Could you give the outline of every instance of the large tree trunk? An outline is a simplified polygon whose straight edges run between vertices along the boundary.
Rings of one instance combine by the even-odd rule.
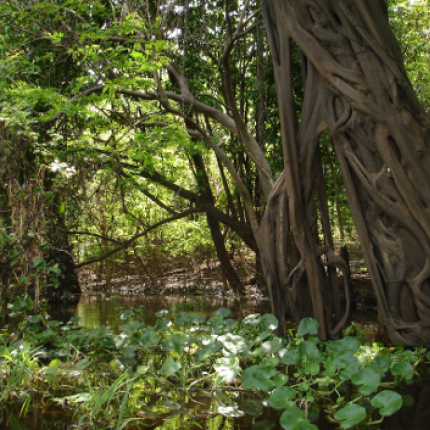
[[[404,70],[398,45],[389,27],[384,0],[266,0],[263,6],[274,60],[281,114],[284,149],[286,153],[285,186],[290,214],[302,206],[305,231],[302,235],[312,236],[315,195],[317,172],[318,136],[325,129],[330,130],[341,167],[349,202],[378,301],[380,319],[391,341],[401,341],[408,345],[418,345],[430,342],[430,168],[430,121],[414,95]],[[299,130],[292,123],[292,112],[289,69],[289,38],[295,39],[307,59],[305,100]],[[318,307],[314,300],[322,300],[311,290],[328,288],[322,284],[316,287],[309,283],[314,316],[328,327],[335,311],[326,307],[324,318],[318,313]],[[303,262],[304,251],[310,250],[310,260],[316,260],[318,253],[316,241],[306,249],[294,238]],[[281,216],[279,206],[271,204],[266,219],[277,219]],[[301,223],[290,217],[290,230],[295,234]],[[309,280],[312,266],[309,262],[295,267],[303,268]],[[289,182],[299,178],[301,196],[294,196],[290,189],[299,192],[297,186]],[[320,256],[328,250],[327,261],[331,252],[329,246],[320,250]],[[295,177],[288,175],[294,165],[298,171]],[[283,284],[274,282],[275,289],[283,289]],[[343,264],[338,256],[333,261]]]

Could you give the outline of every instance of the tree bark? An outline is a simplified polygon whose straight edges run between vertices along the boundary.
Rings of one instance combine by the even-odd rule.
[[[430,169],[430,121],[414,95],[403,67],[400,51],[388,24],[385,1],[381,0],[268,0],[263,4],[277,77],[280,112],[290,109],[280,97],[290,78],[285,48],[290,38],[294,39],[308,58],[304,107],[298,132],[287,123],[283,128],[284,151],[295,146],[299,154],[293,161],[300,164],[301,198],[305,203],[307,227],[311,228],[312,213],[310,204],[314,178],[311,159],[316,155],[316,139],[307,141],[303,137],[312,129],[316,135],[326,129],[330,131],[341,167],[348,198],[378,302],[379,316],[391,341],[400,341],[410,346],[430,343]],[[312,104],[312,110],[305,115],[307,103]],[[297,205],[288,194],[289,205]],[[298,179],[286,176],[287,181]],[[308,280],[310,272],[306,266]],[[337,256],[337,263],[343,264]]]

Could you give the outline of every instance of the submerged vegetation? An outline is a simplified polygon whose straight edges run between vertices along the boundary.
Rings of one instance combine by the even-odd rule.
[[[376,343],[369,345],[362,340],[362,333],[353,325],[347,329],[342,339],[322,342],[317,338],[318,324],[314,319],[303,319],[296,331],[291,330],[287,339],[275,335],[278,322],[272,314],[251,314],[240,321],[232,320],[229,309],[221,308],[209,319],[193,313],[163,310],[157,313],[157,321],[152,327],[140,321],[143,308],[127,308],[122,313],[123,324],[118,331],[108,327],[85,329],[79,323],[79,318],[73,317],[67,324],[52,320],[46,312],[33,314],[33,302],[19,297],[11,306],[12,316],[20,321],[12,332],[1,332],[0,361],[1,385],[0,404],[23,417],[34,408],[62,411],[69,416],[76,429],[129,429],[134,428],[187,429],[195,425],[211,429],[230,428],[235,419],[249,417],[249,428],[271,430],[278,422],[285,430],[314,430],[324,422],[331,422],[334,428],[369,428],[396,412],[404,402],[397,389],[403,384],[409,384],[418,372],[418,365],[428,363],[430,356],[425,348],[406,350],[401,346],[388,348]]]

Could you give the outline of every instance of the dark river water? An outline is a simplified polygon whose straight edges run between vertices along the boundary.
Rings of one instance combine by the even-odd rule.
[[[215,310],[221,307],[229,308],[235,319],[240,319],[252,313],[265,313],[270,312],[270,305],[268,300],[254,299],[236,301],[221,297],[153,296],[142,297],[134,296],[114,296],[90,295],[81,297],[78,303],[59,306],[50,310],[52,318],[66,322],[73,316],[79,316],[81,325],[87,328],[96,328],[108,325],[114,330],[124,323],[120,318],[125,309],[130,307],[139,308],[146,324],[151,325],[155,323],[155,313],[163,309],[171,309],[176,307],[177,311],[191,311],[206,317],[211,316]],[[410,395],[414,400],[410,406],[404,407],[395,415],[384,420],[383,424],[371,429],[392,430],[430,430],[430,377],[426,376],[411,385],[406,387],[404,393]],[[0,409],[0,430],[72,430],[80,428],[72,425],[72,417],[64,414],[46,413],[41,405],[40,408],[30,411],[25,418],[19,418],[19,411],[15,412],[5,409]],[[367,314],[361,313],[354,316],[354,320],[358,322],[367,330],[369,340],[382,340],[376,320],[375,312]],[[252,417],[246,416],[237,418],[221,429],[228,430],[252,430]],[[320,430],[331,430],[340,428],[336,425],[331,425],[326,423],[317,425]],[[207,428],[205,422],[200,422],[199,426],[189,427],[192,429]],[[280,425],[272,429],[283,430]],[[202,404],[210,400],[201,399]],[[157,429],[156,425],[150,428]],[[268,409],[267,414],[272,413]]]

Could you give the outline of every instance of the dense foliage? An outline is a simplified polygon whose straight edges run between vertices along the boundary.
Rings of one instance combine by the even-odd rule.
[[[376,343],[370,345],[353,333],[357,329],[350,326],[342,340],[325,342],[317,340],[318,323],[311,319],[303,320],[295,333],[292,329],[287,340],[274,335],[278,320],[272,315],[249,315],[241,321],[231,319],[229,310],[221,307],[209,320],[195,313],[161,310],[153,327],[141,322],[142,308],[125,308],[121,316],[123,324],[118,331],[106,327],[87,329],[81,327],[76,317],[65,324],[50,319],[46,313],[33,315],[33,302],[19,298],[12,306],[15,317],[21,319],[17,331],[1,334],[0,365],[2,386],[0,404],[18,409],[22,418],[37,404],[43,404],[47,411],[63,410],[79,428],[103,429],[144,428],[151,425],[161,429],[178,428],[188,429],[194,423],[205,423],[205,428],[228,428],[235,418],[247,416],[254,429],[272,429],[277,419],[285,430],[314,430],[328,418],[340,428],[368,428],[396,412],[405,400],[397,391],[405,382],[409,383],[417,372],[419,364],[428,362],[428,352],[424,349],[386,348]]]
[[[197,253],[219,259],[227,282],[236,293],[243,293],[243,280],[232,261],[236,250],[244,250],[259,283],[262,279],[260,222],[276,181],[284,169],[273,66],[259,1],[233,2],[176,1],[152,2],[80,0],[12,1],[0,5],[0,135],[0,228],[3,316],[8,297],[23,292],[34,296],[37,308],[42,297],[79,292],[75,269],[90,264],[98,268],[108,286],[120,266],[154,272],[151,280],[158,277],[162,259],[193,258]],[[428,5],[426,1],[397,1],[388,2],[391,24],[400,43],[408,74],[424,107],[429,110]],[[356,232],[347,203],[341,170],[329,133],[320,138],[321,182],[325,182],[327,213],[337,246],[354,241]],[[299,122],[304,101],[303,56],[298,46],[291,41],[292,96]],[[320,207],[315,220],[317,240],[323,242],[325,220]]]

